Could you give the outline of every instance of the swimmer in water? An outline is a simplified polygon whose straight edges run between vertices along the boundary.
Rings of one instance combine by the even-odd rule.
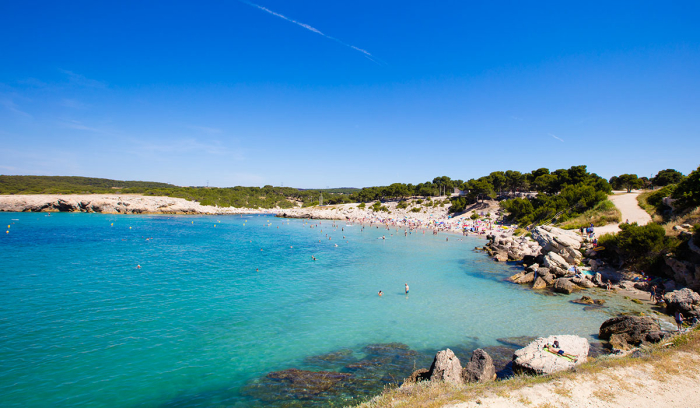
[[[406,282],[405,284],[405,294],[408,295],[409,291],[409,286]]]
[[[136,268],[138,269],[141,269],[141,266],[139,265],[138,264]]]
[[[383,293],[381,290],[378,292],[378,296],[380,296],[380,298],[383,294]]]

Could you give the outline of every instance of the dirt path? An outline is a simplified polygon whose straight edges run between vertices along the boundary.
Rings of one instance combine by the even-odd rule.
[[[680,351],[677,355],[667,361],[628,367],[607,368],[600,372],[583,374],[572,378],[534,385],[486,397],[473,401],[451,405],[452,408],[509,408],[513,407],[548,408],[560,407],[577,408],[592,407],[621,408],[696,407],[700,406],[700,389],[697,385],[700,377],[700,356]]]
[[[621,212],[622,223],[627,221],[630,223],[636,222],[640,225],[645,225],[651,221],[651,216],[637,204],[637,196],[641,193],[637,191],[638,192],[626,193],[617,193],[609,197],[609,201],[610,199]],[[598,236],[607,233],[615,233],[620,231],[619,224],[612,224],[601,227],[597,227],[595,230]]]

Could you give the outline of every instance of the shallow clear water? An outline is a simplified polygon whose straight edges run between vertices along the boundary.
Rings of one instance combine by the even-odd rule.
[[[317,368],[307,357],[347,349],[360,360],[366,344],[400,342],[419,352],[412,363],[422,366],[437,349],[499,345],[497,338],[525,335],[572,334],[594,336],[603,320],[619,307],[584,311],[582,306],[568,303],[566,296],[545,296],[502,281],[515,270],[472,250],[484,242],[477,238],[415,233],[405,237],[402,231],[339,225],[335,230],[327,220],[314,229],[306,220],[284,220],[268,216],[139,216],[88,214],[1,213],[0,223],[11,231],[0,238],[0,400],[3,407],[132,407],[249,406],[261,403],[254,394],[245,391],[271,371],[293,368]],[[404,283],[410,284],[410,295],[404,295]]]

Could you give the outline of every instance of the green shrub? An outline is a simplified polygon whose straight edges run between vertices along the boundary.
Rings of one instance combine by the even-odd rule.
[[[475,212],[469,217],[473,220],[477,220],[476,219],[480,218],[479,214]]]
[[[416,207],[412,209],[411,208],[411,212],[417,213],[421,212],[421,208],[417,207]]]
[[[681,207],[686,208],[700,206],[700,166],[692,172],[684,179],[676,185],[676,188],[673,193],[673,198],[678,199],[678,203]]]
[[[598,240],[600,245],[606,248],[606,252],[613,251],[617,253],[626,264],[640,268],[644,268],[648,269],[661,260],[661,257],[665,254],[673,252],[680,242],[676,238],[666,236],[664,228],[656,223],[652,223],[642,226],[634,224],[620,224],[621,231],[615,235],[604,235]]]
[[[366,204],[363,202],[364,203],[360,203],[357,207],[357,208],[362,209],[366,208]]]
[[[398,203],[396,207],[399,209],[406,209],[408,206],[407,202],[403,201],[402,201]]]

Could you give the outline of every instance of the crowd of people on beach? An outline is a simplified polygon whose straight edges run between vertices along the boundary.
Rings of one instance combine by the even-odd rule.
[[[372,227],[381,225],[389,230],[390,228],[405,229],[406,235],[421,230],[424,235],[426,230],[431,230],[434,236],[441,232],[460,233],[463,235],[485,235],[495,230],[506,231],[513,229],[496,223],[491,219],[486,217],[477,219],[455,218],[440,219],[440,218],[425,220],[415,218],[405,217],[399,218],[385,217],[375,214],[369,215],[359,218],[354,218],[348,221]]]

